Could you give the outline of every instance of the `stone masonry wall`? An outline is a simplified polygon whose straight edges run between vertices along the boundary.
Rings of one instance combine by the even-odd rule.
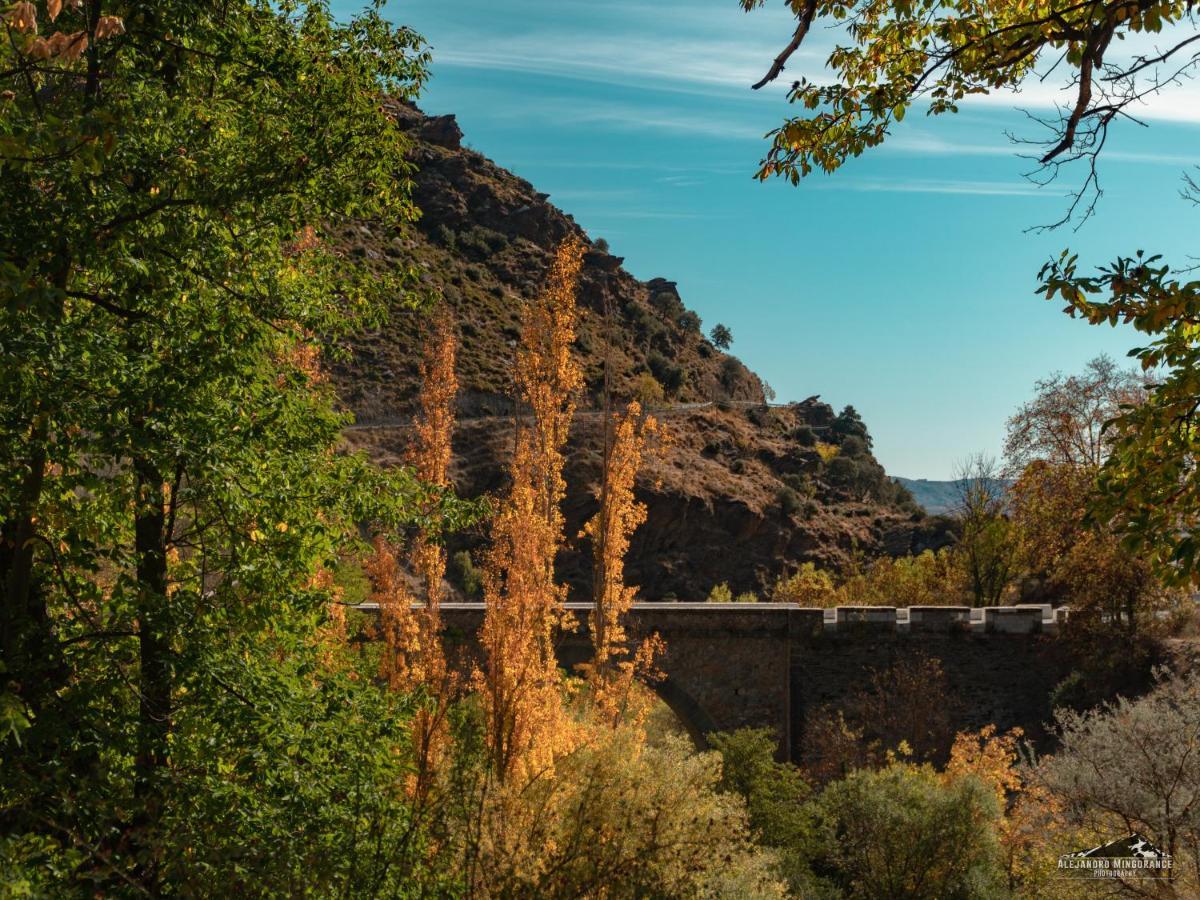
[[[771,728],[780,736],[781,752],[797,758],[803,748],[806,718],[825,705],[840,709],[875,672],[920,656],[938,658],[945,674],[951,723],[956,730],[994,724],[1002,731],[1017,725],[1036,738],[1050,715],[1049,696],[1067,671],[1053,633],[1058,626],[1047,607],[1021,607],[980,610],[946,607],[898,609],[846,607],[825,611],[784,604],[638,604],[630,613],[627,628],[634,641],[657,631],[668,645],[660,666],[666,677],[655,689],[696,735],[746,726]],[[482,605],[453,603],[442,608],[451,654],[478,654],[475,633],[484,618]],[[568,667],[588,659],[587,604],[570,605],[579,629],[563,636],[559,649],[560,662]]]

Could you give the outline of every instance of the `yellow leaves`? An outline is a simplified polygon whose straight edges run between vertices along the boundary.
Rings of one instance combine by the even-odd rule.
[[[37,37],[28,44],[25,51],[30,58],[43,61],[49,59],[52,54],[49,43],[43,38]]]
[[[47,42],[51,54],[67,62],[73,62],[79,59],[88,47],[88,40],[86,32],[82,30],[74,33],[57,32],[50,37]]]
[[[593,597],[595,608],[590,618],[595,657],[589,675],[596,710],[614,727],[629,704],[637,664],[627,664],[628,652],[622,618],[632,604],[636,591],[624,585],[624,560],[632,534],[646,518],[646,507],[634,499],[634,486],[648,439],[657,432],[657,422],[652,418],[643,419],[639,403],[632,401],[622,416],[616,417],[611,446],[607,446],[600,508],[585,527],[585,533],[591,538],[593,551]],[[653,666],[653,647],[642,647],[652,657],[643,661],[644,666]]]
[[[95,31],[95,39],[100,40],[119,35],[126,33],[122,17],[111,15],[100,16]]]
[[[1016,767],[1018,757],[1017,745],[1024,732],[1019,728],[1015,728],[1004,734],[996,736],[996,725],[989,725],[977,732],[960,732],[956,736],[944,774],[947,781],[969,776],[976,777],[995,792],[999,802],[1003,804],[1009,794],[1022,788],[1022,781]]]
[[[838,455],[839,449],[837,445],[825,442],[818,441],[815,446],[817,452],[823,462],[828,463]]]
[[[571,745],[572,729],[564,710],[554,649],[555,638],[562,625],[565,590],[554,581],[554,560],[562,541],[563,519],[560,507],[565,491],[563,449],[574,410],[574,395],[582,381],[582,371],[572,352],[576,323],[575,292],[584,246],[573,238],[558,248],[544,289],[522,312],[522,341],[514,367],[519,395],[533,410],[533,423],[519,431],[510,470],[512,485],[493,525],[493,543],[484,571],[484,597],[487,608],[480,639],[487,653],[486,670],[476,674],[487,712],[489,748],[495,770],[502,778],[517,770],[532,771],[550,764],[561,747]]]
[[[7,12],[0,17],[13,30],[20,33],[36,34],[38,29],[36,8],[33,2],[18,2]]]
[[[281,533],[285,533],[288,531],[289,527],[286,522],[281,521],[276,524],[276,530]]]

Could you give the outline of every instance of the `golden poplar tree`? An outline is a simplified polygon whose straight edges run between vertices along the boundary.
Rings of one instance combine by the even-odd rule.
[[[421,388],[418,417],[415,428],[416,439],[410,449],[409,460],[419,478],[426,484],[441,488],[449,487],[448,469],[450,464],[458,385],[455,370],[458,340],[453,320],[448,310],[443,306],[434,316],[430,333],[425,343],[422,361],[420,365]],[[424,598],[431,625],[438,625],[438,614],[446,565],[446,550],[436,539],[439,524],[432,515],[431,529],[418,536],[413,551],[414,568],[424,584]]]
[[[416,612],[416,655],[411,657],[417,665],[419,675],[430,692],[429,703],[418,708],[414,720],[413,740],[417,765],[416,793],[424,796],[441,761],[449,739],[446,716],[459,690],[455,674],[449,669],[442,644],[440,606],[446,563],[445,547],[438,540],[441,524],[435,508],[425,516],[430,525],[416,537],[412,552],[412,566],[421,580],[424,591],[424,608]],[[425,344],[420,368],[421,388],[414,442],[410,448],[409,461],[419,478],[427,484],[442,489],[448,488],[458,384],[455,371],[458,342],[457,331],[448,309],[444,306],[435,313]]]
[[[630,711],[632,682],[639,673],[648,675],[662,643],[656,636],[645,641],[635,654],[629,651],[623,620],[634,600],[637,588],[626,586],[624,579],[624,562],[633,532],[646,520],[646,506],[635,499],[634,488],[648,440],[657,432],[657,422],[651,417],[643,417],[640,405],[633,400],[622,415],[615,416],[611,433],[606,424],[604,463],[598,510],[583,531],[591,539],[593,552],[593,599],[595,605],[589,620],[595,655],[587,673],[595,712],[602,721],[615,726]]]
[[[380,663],[380,675],[391,689],[402,691],[412,690],[423,682],[418,662],[420,657],[420,627],[418,619],[413,610],[414,598],[407,584],[394,545],[383,536],[376,536],[373,543],[373,554],[366,560],[365,569],[372,586],[371,600],[378,605],[384,648]]]
[[[558,248],[544,290],[523,309],[521,343],[515,362],[517,400],[532,409],[531,423],[519,423],[511,467],[512,487],[494,522],[492,547],[483,574],[484,599],[487,606],[480,639],[486,654],[485,669],[479,673],[479,685],[486,707],[488,743],[495,772],[503,778],[523,764],[527,772],[548,766],[569,729],[554,652],[555,636],[562,625],[565,588],[555,582],[554,562],[563,540],[564,447],[575,408],[575,396],[583,381],[580,367],[572,353],[577,321],[575,295],[584,247],[577,239],[570,239]]]
[[[416,770],[410,792],[423,797],[430,786],[447,741],[446,715],[457,692],[457,681],[448,667],[441,641],[440,603],[446,562],[445,550],[438,540],[440,528],[434,496],[424,518],[428,525],[413,541],[409,562],[422,584],[421,608],[408,585],[395,547],[383,537],[375,538],[373,554],[366,565],[373,587],[372,599],[378,604],[384,649],[380,665],[380,675],[393,690],[422,692],[426,702],[415,711],[412,733]],[[457,333],[448,311],[443,308],[435,313],[424,347],[420,366],[421,386],[413,440],[406,458],[421,481],[435,488],[447,488],[457,389],[455,370]]]

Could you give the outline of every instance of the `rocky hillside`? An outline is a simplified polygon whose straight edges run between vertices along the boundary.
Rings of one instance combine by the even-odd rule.
[[[395,105],[395,116],[414,135],[415,197],[423,214],[416,230],[390,239],[365,223],[346,233],[348,247],[381,265],[416,265],[425,288],[444,297],[460,321],[460,425],[455,437],[455,482],[460,492],[470,495],[503,489],[505,457],[512,445],[510,373],[521,304],[538,291],[555,245],[574,233],[589,243],[581,278],[578,352],[586,370],[586,392],[572,437],[568,473],[568,534],[575,535],[594,510],[601,432],[598,404],[604,354],[611,354],[616,395],[653,401],[672,436],[664,453],[647,467],[638,490],[650,513],[633,544],[627,573],[646,599],[703,599],[714,583],[727,582],[734,591],[764,591],[778,575],[808,560],[837,568],[853,553],[902,553],[946,542],[942,527],[925,520],[906,492],[895,485],[870,454],[870,436],[852,409],[839,414],[817,399],[782,407],[765,407],[762,381],[738,360],[711,345],[669,279],[637,280],[532,185],[461,145],[461,133],[452,116],[427,117],[408,105]],[[341,397],[360,422],[345,439],[383,462],[399,462],[409,433],[403,426],[412,413],[422,319],[399,311],[382,330],[362,335],[332,372]],[[589,564],[583,542],[563,554],[560,571],[581,597],[586,596]],[[452,550],[469,550],[477,561],[483,535],[460,536]]]

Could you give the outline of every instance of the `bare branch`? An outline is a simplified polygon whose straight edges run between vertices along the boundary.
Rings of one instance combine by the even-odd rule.
[[[757,90],[776,79],[783,70],[788,60],[800,46],[808,32],[816,11],[816,0],[807,0],[798,25],[790,42],[776,58],[765,76],[751,87]]]

